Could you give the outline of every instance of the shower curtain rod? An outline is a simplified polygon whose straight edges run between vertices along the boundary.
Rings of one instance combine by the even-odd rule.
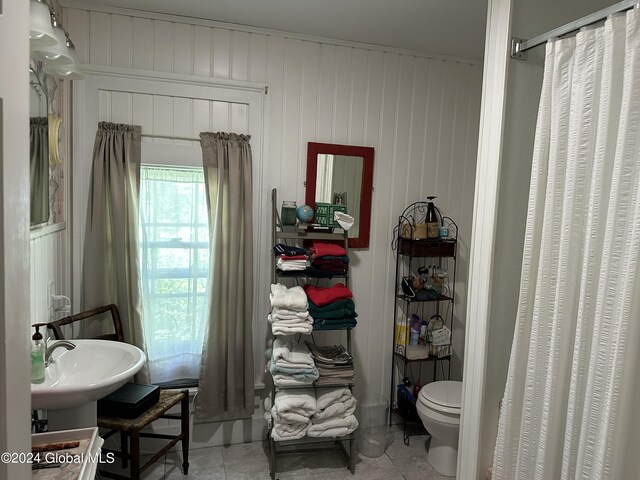
[[[511,58],[525,60],[526,56],[524,52],[545,43],[554,38],[563,36],[576,31],[583,27],[599,22],[614,14],[628,10],[639,5],[639,0],[625,0],[618,3],[571,22],[528,40],[512,38],[511,43]]]
[[[166,139],[175,140],[179,140],[190,141],[199,142],[200,140],[199,138],[183,137],[179,136],[161,135],[145,134],[141,134],[141,137],[154,138]]]

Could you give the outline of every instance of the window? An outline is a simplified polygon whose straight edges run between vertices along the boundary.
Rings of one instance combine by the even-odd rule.
[[[140,196],[140,251],[143,306],[143,319],[151,379],[154,384],[187,379],[198,380],[208,302],[207,288],[209,281],[209,242],[208,219],[203,172],[202,168],[172,167],[143,165],[141,169]]]

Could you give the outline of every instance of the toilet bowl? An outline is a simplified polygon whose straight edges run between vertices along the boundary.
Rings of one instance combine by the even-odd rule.
[[[458,442],[460,419],[460,409],[462,382],[454,381],[440,381],[430,383],[424,386],[420,391],[416,404],[417,411],[426,429],[431,435],[430,445],[427,457],[428,462],[440,473],[447,476],[456,476]]]

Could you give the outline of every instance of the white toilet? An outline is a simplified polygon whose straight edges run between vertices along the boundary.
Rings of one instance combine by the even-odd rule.
[[[440,473],[447,476],[455,476],[456,472],[461,403],[462,382],[456,381],[440,381],[427,384],[420,391],[416,404],[417,411],[426,429],[431,435],[430,445],[427,457],[428,462]]]

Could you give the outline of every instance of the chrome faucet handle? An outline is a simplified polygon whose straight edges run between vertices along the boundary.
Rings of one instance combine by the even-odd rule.
[[[51,357],[54,351],[58,348],[64,348],[67,350],[71,350],[77,347],[74,343],[67,340],[59,340],[46,347],[45,354],[45,368],[49,366],[52,362]]]

